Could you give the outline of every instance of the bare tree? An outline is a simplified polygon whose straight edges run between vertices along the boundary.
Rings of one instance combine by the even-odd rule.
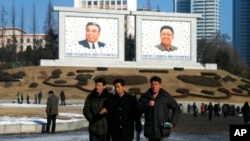
[[[53,13],[53,9],[52,5],[51,0],[49,0],[47,12],[46,18],[44,23],[44,27],[43,28],[45,33],[48,33],[51,29],[55,34],[56,32],[56,24]]]
[[[36,47],[36,38],[37,26],[36,11],[36,6],[34,2],[33,5],[33,9],[32,22],[32,26],[33,40],[33,49],[37,48]]]
[[[7,15],[7,13],[3,4],[1,7],[0,14],[1,12],[1,20],[0,18],[1,22],[1,29],[2,27],[1,34],[1,39],[2,43],[1,41],[2,47],[4,47],[5,42],[4,42],[3,38],[4,39],[5,28],[7,24],[7,18],[6,20],[5,15]]]
[[[23,32],[24,30],[24,11],[23,6],[22,4],[21,11],[21,20],[20,27]],[[25,33],[21,32],[21,38],[20,42],[21,44],[20,51],[22,52],[24,48],[23,49],[24,38],[24,34]]]

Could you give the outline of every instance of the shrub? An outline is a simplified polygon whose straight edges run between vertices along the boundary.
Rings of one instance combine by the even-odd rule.
[[[223,78],[222,79],[222,80],[227,81],[235,82],[237,80],[229,75],[228,75]]]
[[[249,84],[250,84],[250,82],[248,80],[242,79],[241,80],[241,81],[246,83]]]
[[[6,82],[11,82],[13,79],[13,77],[9,75],[10,76],[3,76],[3,81]]]
[[[59,69],[56,69],[52,71],[52,75],[55,74],[59,74],[59,75],[63,72]]]
[[[54,83],[59,84],[64,84],[68,82],[64,80],[63,80],[55,80]]]
[[[221,76],[220,75],[216,75],[215,77],[214,75],[214,79],[219,80],[221,79]]]
[[[17,75],[21,78],[22,78],[27,75],[26,74],[24,71],[20,71],[16,73],[18,74]]]
[[[183,88],[178,88],[176,91],[176,92],[184,94],[188,94],[189,93],[189,89]]]
[[[217,74],[216,73],[206,72],[201,72],[201,75],[204,76],[217,76]]]
[[[77,73],[94,73],[94,70],[76,70]]]
[[[188,83],[204,86],[213,87],[217,87],[222,85],[221,83],[213,78],[201,76],[196,76],[182,75],[178,75],[177,78],[187,83]]]
[[[168,73],[170,71],[166,70],[139,70],[140,73]]]
[[[73,71],[69,72],[68,71],[67,76],[75,76],[75,72],[71,72]]]
[[[87,81],[89,77],[83,74],[78,74],[76,77],[77,80],[82,81]]]
[[[201,90],[201,94],[202,93],[210,95],[214,95],[214,92],[209,90]]]
[[[84,75],[88,78],[86,79],[91,79],[92,77],[92,75],[90,74],[86,74]]]
[[[60,76],[60,74],[55,74],[57,73],[53,74],[52,74],[51,78],[59,78]]]
[[[220,87],[219,89],[218,87],[218,91],[220,91],[227,94],[230,94],[230,90],[229,90],[225,88]]]
[[[97,67],[97,69],[95,70],[102,71],[107,71],[109,69],[106,67]]]
[[[183,71],[185,69],[183,68],[174,67],[174,70],[177,71]]]
[[[31,88],[35,88],[39,85],[38,84],[37,82],[33,82],[28,86]]]
[[[243,90],[238,88],[232,88],[232,92],[233,91],[237,93],[243,93]]]
[[[238,85],[238,88],[245,90],[248,90],[248,87],[244,85]]]
[[[88,84],[88,80],[84,80],[86,81],[78,81],[77,85],[82,86],[87,85]]]

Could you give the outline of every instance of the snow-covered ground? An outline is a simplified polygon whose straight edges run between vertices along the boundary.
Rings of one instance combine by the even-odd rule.
[[[45,123],[47,122],[45,118],[37,117],[28,117],[24,115],[25,116],[19,117],[1,116],[0,117],[0,125],[15,124],[37,124],[38,122]],[[0,108],[3,107],[17,107],[29,108],[31,107],[44,108],[47,106],[44,104],[27,104],[7,103],[0,103]],[[80,119],[84,119],[84,116],[82,114],[70,113],[60,113],[58,114],[66,117],[70,117],[70,119],[68,120],[63,120],[57,119],[56,123],[65,122],[79,121]],[[67,105],[70,106],[80,106],[82,109],[82,105]]]

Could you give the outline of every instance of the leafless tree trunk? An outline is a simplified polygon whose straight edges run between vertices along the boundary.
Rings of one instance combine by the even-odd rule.
[[[24,31],[24,10],[22,5],[21,10],[21,25],[20,23],[21,30]],[[24,45],[23,47],[24,43],[23,45],[24,41],[24,36],[23,32],[21,32],[21,37],[20,44],[21,42],[20,46],[21,44],[20,51],[23,51],[24,49]]]
[[[35,49],[36,45],[36,36],[37,26],[36,11],[36,7],[34,2],[33,7],[33,12],[32,21],[32,25],[33,39],[33,49]]]
[[[2,30],[1,33],[1,40],[2,42],[1,43],[3,48],[5,43],[4,41],[4,38],[5,28],[7,24],[7,18],[6,20],[5,15],[7,15],[7,11],[6,13],[5,8],[3,4],[1,7],[0,13],[1,11],[1,26]]]
[[[51,0],[50,0],[48,4],[48,9],[44,25],[44,29],[43,27],[45,33],[46,33],[50,32],[48,31],[52,29],[52,30],[55,34],[56,32],[55,26],[56,28],[55,24],[56,26],[55,21],[53,14],[53,9],[52,5]]]

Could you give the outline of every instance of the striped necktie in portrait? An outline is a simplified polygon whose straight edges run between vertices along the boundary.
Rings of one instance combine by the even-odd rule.
[[[93,42],[92,45],[92,49],[95,49],[95,46]]]

